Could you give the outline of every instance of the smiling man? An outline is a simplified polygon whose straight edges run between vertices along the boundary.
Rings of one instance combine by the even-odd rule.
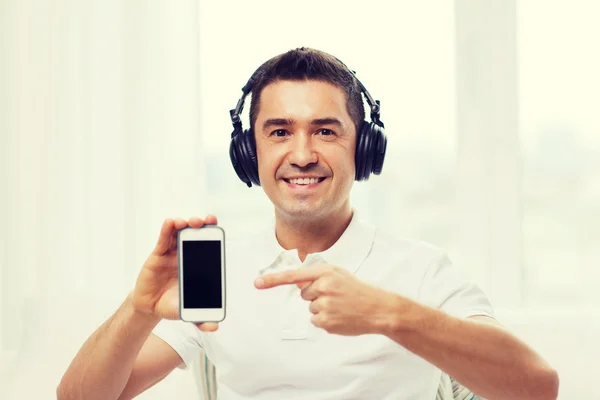
[[[198,227],[218,222],[215,217],[165,220],[156,247],[142,268],[136,286],[117,312],[88,339],[66,373],[58,389],[59,399],[130,399],[160,381],[176,367],[185,368],[204,351],[216,368],[219,399],[287,400],[292,399],[435,399],[442,370],[482,397],[490,399],[556,399],[558,388],[558,375],[537,353],[502,327],[495,319],[493,308],[482,290],[452,265],[445,252],[432,245],[389,235],[363,220],[348,200],[354,182],[381,173],[387,140],[379,116],[379,106],[347,67],[330,54],[302,47],[277,56],[263,64],[244,87],[244,95],[231,115],[234,128],[230,154],[235,170],[243,183],[260,185],[274,206],[275,222],[259,229],[245,241],[227,244],[227,316],[224,322],[195,325],[178,320],[177,280],[167,271],[176,271],[176,232],[186,226]],[[252,92],[249,130],[243,130],[239,117],[246,94]],[[369,104],[372,121],[365,121],[363,93]]]
[[[354,179],[354,161],[357,127],[346,109],[346,94],[331,83],[319,81],[277,81],[266,86],[261,93],[261,104],[255,123],[257,127],[255,135],[259,175],[262,188],[275,206],[277,236],[283,248],[298,248],[301,260],[309,253],[319,252],[332,246],[349,224],[352,216],[349,195]],[[298,246],[297,239],[306,239],[302,246]],[[310,236],[302,234],[306,230],[313,232]]]

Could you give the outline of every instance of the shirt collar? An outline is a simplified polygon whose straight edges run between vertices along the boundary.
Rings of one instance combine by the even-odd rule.
[[[303,264],[301,263],[296,249],[285,250],[278,242],[275,233],[275,222],[273,218],[264,237],[266,241],[263,249],[264,257],[261,268],[258,272],[262,274],[287,269],[293,269],[321,263],[328,263],[345,269],[352,273],[356,272],[360,267],[370,251],[375,237],[375,228],[361,219],[357,212],[353,209],[353,215],[350,223],[339,239],[329,248],[321,252],[308,254]]]

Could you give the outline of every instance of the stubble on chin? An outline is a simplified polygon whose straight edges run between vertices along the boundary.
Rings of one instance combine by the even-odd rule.
[[[283,217],[299,221],[299,222],[304,221],[306,222],[315,220],[316,218],[320,218],[326,214],[322,205],[311,204],[307,201],[297,199],[294,201],[285,202],[278,207],[277,208],[278,213]]]

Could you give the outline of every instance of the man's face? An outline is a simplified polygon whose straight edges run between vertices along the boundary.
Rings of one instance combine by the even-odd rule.
[[[262,188],[273,203],[278,213],[288,217],[307,219],[328,216],[349,207],[349,195],[355,176],[354,160],[356,143],[356,128],[347,110],[345,92],[330,83],[306,80],[302,81],[277,81],[266,86],[261,93],[259,111],[255,124],[255,131],[259,176]]]

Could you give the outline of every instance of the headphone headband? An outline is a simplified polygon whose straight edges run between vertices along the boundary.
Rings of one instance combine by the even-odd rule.
[[[338,59],[341,64],[345,67],[359,87],[361,94],[365,97],[370,109],[370,122],[363,120],[357,130],[355,157],[355,180],[360,181],[367,180],[371,173],[378,175],[381,173],[387,146],[387,140],[384,130],[384,125],[380,118],[380,101],[374,99],[356,76],[355,72]],[[235,108],[230,110],[230,117],[234,129],[231,134],[230,151],[230,159],[238,177],[250,188],[253,184],[260,186],[255,138],[252,128],[244,130],[242,126],[241,115],[246,97],[255,87],[264,72],[263,64],[255,71],[247,82],[242,88],[242,95],[239,99]]]

